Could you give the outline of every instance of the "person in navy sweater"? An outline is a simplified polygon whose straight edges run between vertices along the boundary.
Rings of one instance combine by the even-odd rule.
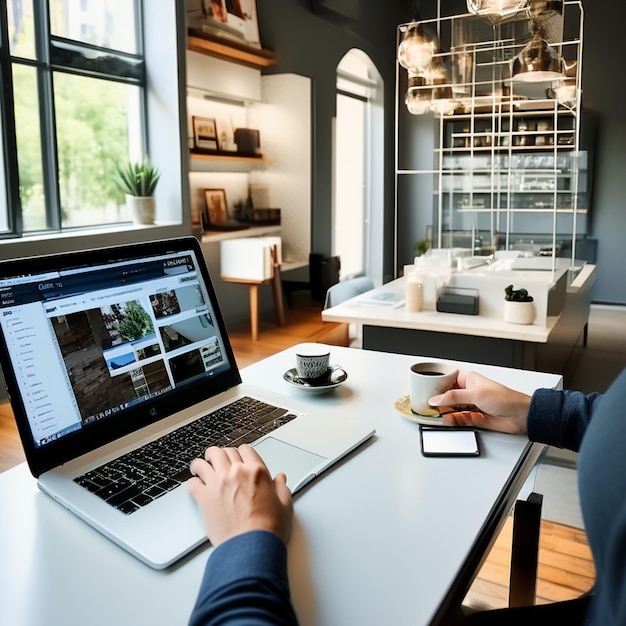
[[[444,424],[450,426],[470,426],[517,434],[527,434],[530,440],[577,451],[580,500],[585,525],[596,568],[596,582],[592,592],[574,600],[547,605],[477,612],[460,618],[459,625],[526,624],[533,619],[559,623],[607,626],[626,625],[626,456],[626,373],[625,369],[605,394],[539,389],[531,396],[510,389],[475,372],[460,371],[455,389],[429,399],[433,406],[464,407],[444,416]],[[291,531],[293,507],[285,476],[281,474],[272,479],[262,460],[250,445],[237,448],[207,448],[205,460],[195,459],[190,468],[195,477],[189,480],[189,488],[202,513],[209,539],[216,547],[208,562],[189,624],[193,626],[236,626],[297,625],[297,618],[290,599],[286,545]]]
[[[189,621],[190,626],[229,626],[294,625],[298,623],[291,603],[287,569],[287,542],[291,532],[293,517],[293,508],[290,490],[286,485],[286,476],[280,473],[273,480],[266,466],[256,451],[247,444],[236,449],[211,447],[205,451],[205,459],[195,459],[189,468],[194,476],[188,482],[188,487],[199,506],[209,539],[215,548],[208,561],[195,606]]]
[[[626,445],[626,370],[623,370],[605,394],[539,389],[531,396],[511,390],[474,372],[459,372],[456,388],[429,400],[433,406],[471,407],[445,416],[444,424],[450,426],[470,426],[527,435],[531,440],[579,452],[577,462],[580,503],[588,539],[596,569],[596,580],[593,590],[571,601],[531,607],[480,612],[468,617],[462,624],[524,624],[533,618],[548,623],[554,622],[603,626],[626,625]]]

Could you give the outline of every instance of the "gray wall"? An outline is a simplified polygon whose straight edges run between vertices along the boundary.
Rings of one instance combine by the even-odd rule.
[[[626,21],[626,3],[609,0],[586,0],[583,5],[585,10],[583,61],[583,106],[596,113],[597,127],[591,222],[591,234],[598,239],[597,280],[592,292],[592,301],[626,304],[626,283],[623,279],[626,256],[625,237],[626,233],[626,88],[622,66],[624,58],[624,25]]]

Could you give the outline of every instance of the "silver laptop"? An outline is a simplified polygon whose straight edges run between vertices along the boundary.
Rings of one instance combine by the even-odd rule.
[[[373,435],[373,430],[320,411],[314,415],[291,409],[292,400],[264,389],[253,389],[243,384],[198,240],[186,238],[0,262],[0,362],[30,469],[41,489],[109,538],[152,567],[165,568],[206,540],[201,516],[185,485],[190,461],[211,445],[254,444],[273,474],[285,471],[293,493]]]

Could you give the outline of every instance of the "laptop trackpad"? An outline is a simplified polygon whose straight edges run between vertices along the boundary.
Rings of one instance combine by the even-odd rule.
[[[315,477],[314,470],[324,462],[326,458],[272,437],[268,437],[253,446],[261,456],[268,467],[272,477],[281,472],[286,474],[288,487],[294,492],[305,485],[311,479]]]

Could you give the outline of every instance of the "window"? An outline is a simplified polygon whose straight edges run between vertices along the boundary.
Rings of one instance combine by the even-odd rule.
[[[0,236],[10,237],[56,232],[128,221],[124,197],[114,183],[115,164],[129,158],[138,159],[145,151],[145,97],[146,75],[140,37],[139,0],[14,0],[2,4],[0,43],[1,101],[5,158],[0,160]]]
[[[377,281],[382,277],[383,217],[381,193],[383,186],[382,176],[383,168],[380,146],[383,132],[382,79],[369,57],[363,51],[352,49],[344,56],[337,68],[337,95],[334,146],[333,253],[341,258],[341,279],[364,273]]]

